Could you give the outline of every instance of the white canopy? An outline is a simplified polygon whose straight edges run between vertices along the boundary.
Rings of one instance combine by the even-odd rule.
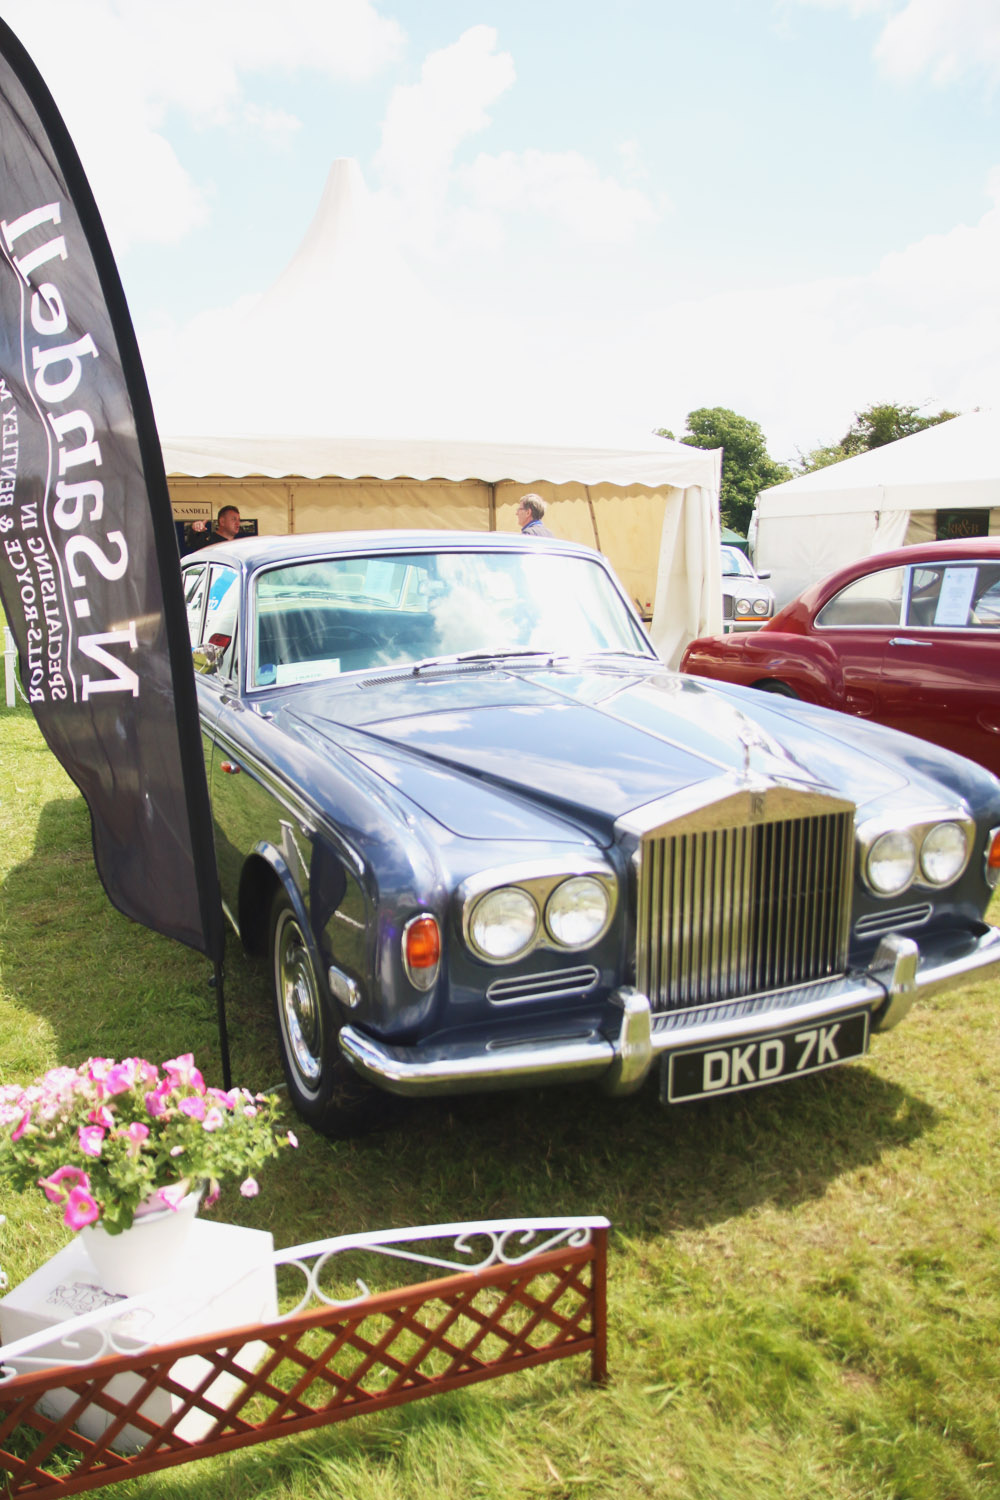
[[[204,519],[231,503],[265,535],[373,527],[417,527],[515,531],[517,501],[529,489],[548,501],[547,522],[556,536],[599,548],[607,555],[644,616],[652,619],[650,634],[663,660],[676,666],[686,643],[696,635],[721,631],[721,582],[718,564],[721,452],[666,441],[654,451],[632,451],[492,444],[452,441],[264,436],[167,438],[162,447],[176,519]]]
[[[765,490],[757,498],[752,536],[756,566],[769,570],[779,606],[812,582],[860,557],[935,535],[937,512],[955,510],[989,510],[989,530],[1000,533],[1000,417],[992,411],[976,411]]]
[[[626,485],[684,489],[694,485],[712,489],[717,484],[718,458],[715,452],[664,440],[655,450],[641,451],[410,439],[246,435],[236,436],[165,438],[163,448],[168,475],[321,479],[325,477],[464,481],[473,478],[492,484],[510,481],[523,485],[535,482]]]
[[[401,256],[354,161],[334,162],[317,214],[288,265],[263,295],[217,316],[181,362],[190,432],[203,419],[210,435],[165,439],[164,454],[176,519],[201,519],[232,503],[265,534],[375,527],[424,527],[514,531],[517,499],[528,489],[548,500],[550,526],[557,536],[597,547],[607,555],[643,614],[653,617],[652,636],[664,659],[675,665],[688,638],[721,628],[721,588],[718,563],[720,454],[664,440],[644,450],[592,446],[575,431],[559,447],[473,440],[485,429],[506,440],[515,429],[503,415],[505,386],[489,361],[492,342],[455,313],[431,302]],[[538,431],[552,428],[543,404],[530,415]],[[398,437],[413,432],[451,432],[455,440]]]

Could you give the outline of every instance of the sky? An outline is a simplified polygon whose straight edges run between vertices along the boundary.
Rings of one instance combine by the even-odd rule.
[[[1000,0],[397,0],[0,0],[0,14],[33,57],[72,133],[108,231],[138,337],[161,434],[267,432],[494,440],[656,449],[658,427],[682,435],[689,410],[725,406],[761,424],[771,456],[786,462],[845,433],[855,412],[877,401],[958,410],[1000,405]]]

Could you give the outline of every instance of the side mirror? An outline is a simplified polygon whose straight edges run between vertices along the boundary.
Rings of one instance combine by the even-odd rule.
[[[211,643],[205,643],[192,648],[192,659],[195,672],[204,675],[213,675],[218,672],[219,662],[222,655],[222,649],[219,645]]]
[[[771,575],[771,570],[757,570],[757,578],[764,580],[769,579]]]

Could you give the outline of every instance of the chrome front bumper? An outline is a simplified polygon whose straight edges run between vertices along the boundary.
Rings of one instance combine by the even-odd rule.
[[[642,1086],[655,1060],[678,1048],[752,1039],[780,1028],[809,1025],[850,1010],[868,1008],[874,1030],[890,1030],[907,1014],[915,999],[945,990],[1000,967],[1000,930],[988,926],[979,934],[959,935],[921,951],[914,940],[893,935],[883,939],[870,970],[777,992],[678,1012],[654,1013],[646,995],[623,987],[611,998],[623,1011],[618,1034],[612,1039],[596,1029],[507,1040],[473,1041],[400,1048],[373,1039],[348,1025],[340,1031],[340,1048],[359,1074],[390,1092],[410,1096],[429,1096],[598,1079],[611,1094],[627,1094]]]

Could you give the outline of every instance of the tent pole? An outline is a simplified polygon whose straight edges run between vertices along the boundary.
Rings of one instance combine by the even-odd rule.
[[[496,531],[496,484],[491,482],[487,485],[488,491],[489,529],[492,533]]]
[[[590,512],[593,528],[595,540],[595,546],[598,551],[602,551],[596,514],[589,485],[584,486]]]

